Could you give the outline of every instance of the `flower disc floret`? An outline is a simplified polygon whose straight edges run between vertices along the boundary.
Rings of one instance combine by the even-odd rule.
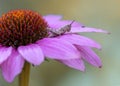
[[[4,13],[0,19],[0,44],[5,46],[9,46],[18,47],[21,45],[25,45],[36,42],[36,41],[45,37],[48,35],[47,29],[46,29],[48,26],[46,22],[41,16],[41,15],[36,12],[29,10],[15,10],[11,11],[5,14]]]

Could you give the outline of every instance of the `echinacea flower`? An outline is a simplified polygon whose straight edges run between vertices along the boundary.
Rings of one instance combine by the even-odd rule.
[[[99,44],[92,40],[86,37],[79,35],[78,34],[78,33],[83,32],[98,32],[107,33],[106,31],[99,29],[92,28],[86,27],[79,23],[75,21],[71,21],[61,20],[62,16],[58,15],[51,15],[43,16],[43,17],[39,14],[33,11],[29,10],[14,10],[2,15],[0,19],[0,68],[2,72],[2,74],[5,80],[9,82],[12,82],[17,75],[20,74],[24,66],[24,63],[27,62],[34,65],[40,65],[44,60],[48,58],[56,60],[72,68],[74,68],[83,71],[85,70],[85,68],[83,60],[84,60],[93,65],[93,66],[100,67],[102,66],[100,59],[91,48],[96,48],[100,49],[101,48]]]

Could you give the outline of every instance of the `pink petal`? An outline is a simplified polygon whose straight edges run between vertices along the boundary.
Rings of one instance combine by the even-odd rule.
[[[62,21],[59,21],[59,23],[58,24],[61,25],[61,27],[65,26],[65,25],[68,25],[71,24],[71,27],[81,27],[84,26],[80,23],[76,21],[73,20],[62,20]],[[71,24],[72,23],[72,24]]]
[[[71,27],[81,27],[83,25],[75,21],[73,22],[73,20],[60,20],[60,21],[50,21],[51,20],[47,21],[49,25],[49,27],[51,27],[52,29],[60,29],[61,27],[64,27],[65,25],[70,25],[71,24]],[[73,22],[73,23],[72,22]],[[71,23],[72,23],[72,24]]]
[[[66,60],[60,60],[60,62],[70,67],[78,70],[85,71],[85,66],[83,61],[81,60],[83,59],[78,58],[80,59],[76,59]]]
[[[2,74],[5,80],[9,82],[12,82],[17,75],[20,74],[20,73],[22,70],[24,63],[24,59],[22,57],[17,51],[13,50],[12,54],[10,55],[8,59],[1,64],[1,66]]]
[[[38,45],[34,44],[30,44],[32,45],[22,46],[21,45],[18,49],[18,52],[22,55],[24,59],[31,63],[35,65],[39,65],[40,63],[44,61],[44,57],[43,53],[41,49]]]
[[[101,47],[98,43],[86,37],[75,34],[67,34],[69,35],[64,35],[60,37],[60,38],[68,41],[72,43],[73,44],[79,45],[82,46],[87,46],[94,47],[100,49]]]
[[[46,38],[37,42],[39,44],[42,49],[45,56],[49,58],[56,59],[60,59],[58,60],[63,59],[65,59],[63,60],[68,59],[79,58],[80,56],[80,54],[76,48],[70,43],[64,40],[62,40],[54,38]]]
[[[94,51],[88,47],[85,47],[77,46],[78,49],[81,53],[82,58],[86,60],[86,61],[94,66],[99,67],[103,66],[102,65],[101,60],[100,59]]]
[[[56,23],[59,22],[59,20],[63,17],[60,15],[48,15],[43,17],[46,21],[48,24],[50,28],[48,29],[54,28],[58,28],[60,26]]]
[[[12,52],[12,47],[4,47],[0,46],[0,64],[1,64],[9,57]]]
[[[95,28],[85,27],[72,27],[71,30],[72,34],[73,33],[86,32],[99,32],[109,34],[109,32],[104,30]]]
[[[71,27],[81,27],[83,25],[75,21],[72,20],[61,20],[61,21],[57,21],[57,22],[56,21],[53,23],[54,26],[57,26],[53,28],[61,28],[61,27],[64,27],[65,25],[70,25],[71,24]],[[72,23],[72,24],[71,23]]]
[[[48,22],[53,21],[57,21],[61,19],[63,17],[60,15],[54,15],[50,14],[52,15],[47,15],[42,17]]]

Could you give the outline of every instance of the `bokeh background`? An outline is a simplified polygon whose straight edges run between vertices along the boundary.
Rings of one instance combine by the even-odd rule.
[[[100,28],[107,30],[112,33],[110,35],[98,33],[84,33],[83,35],[90,37],[94,39],[100,43],[103,47],[101,51],[96,50],[96,51],[101,58],[102,59],[103,67],[100,69],[93,67],[86,63],[86,71],[84,72],[80,72],[80,71],[69,68],[64,65],[52,60],[48,62],[44,62],[44,63],[37,67],[32,67],[31,69],[30,82],[30,86],[120,86],[120,37],[119,39],[120,33],[120,0],[0,0],[0,15],[1,15],[6,12],[13,9],[29,9],[37,11],[41,14],[43,15],[52,14],[60,14],[64,16],[64,19],[73,20],[79,21],[80,22],[87,26],[93,27]],[[10,83],[5,82],[0,73],[0,86],[18,86],[18,78],[16,78],[14,82],[10,84]]]

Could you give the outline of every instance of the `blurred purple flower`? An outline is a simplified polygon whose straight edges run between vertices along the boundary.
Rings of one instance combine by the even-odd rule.
[[[26,61],[34,65],[39,65],[47,58],[53,59],[58,61],[72,68],[74,68],[83,71],[85,70],[84,60],[91,64],[92,65],[97,67],[101,67],[102,65],[100,59],[96,54],[91,48],[96,48],[100,49],[101,47],[100,45],[93,40],[83,36],[82,36],[77,33],[84,32],[98,32],[107,33],[109,32],[99,29],[86,27],[82,25],[78,22],[74,21],[71,26],[70,31],[63,33],[65,34],[56,35],[52,37],[46,36],[47,32],[43,31],[48,27],[49,30],[53,30],[54,31],[59,32],[60,28],[64,26],[69,25],[72,21],[61,20],[62,16],[58,15],[48,15],[43,17],[43,19],[37,14],[33,15],[35,14],[31,11],[23,10],[17,10],[8,13],[0,18],[0,66],[4,79],[9,82],[12,82],[17,75],[21,73],[25,61]],[[42,27],[42,30],[38,31],[39,27],[34,25],[40,25],[39,24],[43,26],[40,26],[40,30]],[[33,38],[28,38],[32,35],[33,33],[32,37]],[[44,36],[40,35],[44,33]],[[9,17],[11,18],[9,21]],[[14,24],[19,24],[19,27],[18,25]],[[7,31],[4,33],[2,32]],[[52,34],[51,32],[49,35]],[[4,36],[1,35],[4,34]],[[7,19],[6,17],[7,14]],[[5,29],[8,28],[7,30]],[[39,33],[36,32],[41,32]]]

